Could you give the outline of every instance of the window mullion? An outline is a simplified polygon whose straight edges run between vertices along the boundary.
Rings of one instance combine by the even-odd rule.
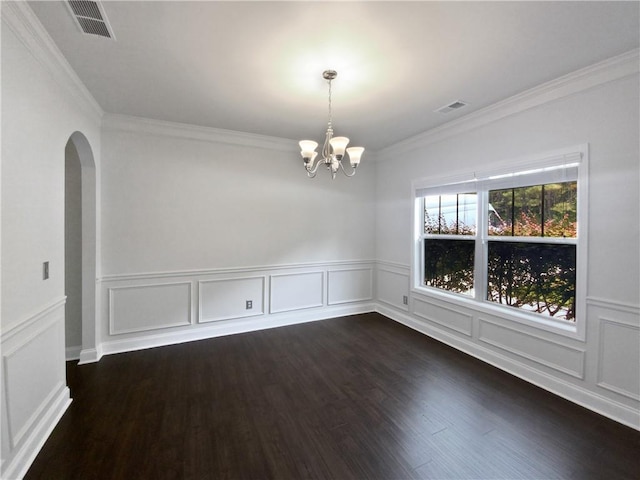
[[[419,205],[418,210],[419,214],[419,227],[417,232],[417,237],[416,254],[419,267],[416,271],[418,278],[414,278],[418,285],[423,286],[425,285],[425,273],[424,269],[425,261],[424,255],[425,225],[425,199],[423,196],[419,201]]]
[[[475,251],[474,274],[474,298],[479,301],[485,300],[487,296],[487,273],[488,269],[487,265],[488,249],[487,241],[488,237],[488,189],[483,189],[477,191],[477,215],[476,240]]]

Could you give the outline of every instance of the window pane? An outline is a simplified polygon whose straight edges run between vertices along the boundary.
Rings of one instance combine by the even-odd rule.
[[[563,182],[565,183],[548,184],[544,185],[544,236],[574,238],[577,236],[577,182]]]
[[[542,232],[541,222],[542,186],[537,186],[514,188],[514,213],[513,222],[514,228],[512,233],[516,236],[541,236]]]
[[[477,193],[465,193],[463,194],[441,195],[430,196],[424,197],[425,204],[424,221],[424,233],[431,234],[446,234],[475,235],[476,231],[477,203]]]
[[[488,234],[496,236],[515,236],[558,237],[575,238],[577,230],[577,182],[558,183],[489,191],[488,218],[489,216]]]
[[[576,245],[493,241],[488,243],[488,300],[557,318],[575,321]]]
[[[425,285],[444,289],[449,291],[473,296],[473,278],[475,241],[469,240],[433,239],[429,238],[424,240],[425,256]]]
[[[488,231],[489,235],[512,236],[513,212],[513,189],[509,188],[510,189],[496,190],[489,191],[489,198],[488,215],[489,227]]]

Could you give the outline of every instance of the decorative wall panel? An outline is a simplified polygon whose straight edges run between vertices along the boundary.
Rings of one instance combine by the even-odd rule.
[[[598,386],[638,401],[640,397],[640,326],[608,318],[600,317],[598,363]],[[621,312],[610,312],[619,316]]]
[[[113,335],[187,325],[191,324],[191,282],[182,282],[180,283],[171,283],[144,285],[137,285],[109,288],[109,333]]]
[[[201,281],[199,282],[199,319],[200,323],[255,316],[264,314],[264,299],[265,277],[249,277],[245,278],[237,278]]]
[[[333,305],[361,301],[372,300],[373,296],[373,276],[372,269],[368,268],[366,269],[356,269],[330,270],[328,273],[328,304]]]
[[[377,300],[402,310],[408,310],[408,304],[403,304],[403,298],[409,296],[409,276],[408,269],[403,272],[380,265],[377,270],[376,284]]]
[[[323,306],[324,288],[324,272],[305,272],[303,273],[294,273],[271,275],[270,280],[271,284],[270,289],[270,313],[276,313]]]
[[[426,301],[416,298],[414,302],[414,314],[419,317],[437,325],[450,329],[468,336],[472,336],[473,321],[473,317],[467,310],[453,306],[449,307]]]
[[[539,364],[580,379],[584,379],[584,350],[567,345],[539,336],[528,333],[518,329],[496,323],[480,317],[479,340],[485,343]]]
[[[43,408],[47,405],[49,397],[54,394],[66,384],[64,374],[60,370],[60,363],[55,361],[61,358],[61,352],[56,351],[60,344],[60,323],[51,323],[49,326],[33,335],[22,344],[2,354],[5,371],[5,389],[7,393],[7,404],[12,445],[19,443],[24,435],[33,425]]]

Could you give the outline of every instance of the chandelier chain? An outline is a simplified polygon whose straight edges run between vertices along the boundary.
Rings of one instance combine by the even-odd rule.
[[[328,91],[328,119],[329,117],[328,123],[331,128],[332,124],[332,90],[331,92],[332,85],[332,81],[333,80],[329,79],[327,81],[329,86]]]

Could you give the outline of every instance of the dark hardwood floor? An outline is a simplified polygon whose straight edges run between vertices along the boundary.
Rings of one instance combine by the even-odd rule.
[[[640,479],[640,433],[582,408],[376,314],[367,314],[104,357],[99,363],[81,366],[69,362],[66,374],[74,400],[32,465],[25,479],[303,479],[307,478],[366,479]]]

